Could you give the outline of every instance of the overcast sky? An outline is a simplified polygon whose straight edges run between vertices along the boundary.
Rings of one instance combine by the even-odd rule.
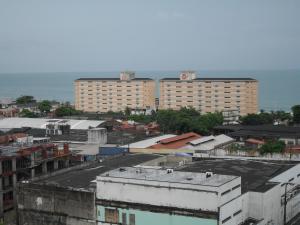
[[[126,69],[137,70],[180,70],[184,69],[207,70],[286,69],[295,69],[300,68],[300,0],[294,0],[120,0],[0,0],[0,73],[9,72],[44,72],[117,71]]]

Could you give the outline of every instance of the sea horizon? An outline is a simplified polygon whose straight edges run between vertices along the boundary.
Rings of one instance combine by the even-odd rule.
[[[32,95],[38,100],[42,100],[46,99],[51,100],[56,100],[62,102],[69,102],[74,103],[74,80],[79,78],[96,77],[118,77],[120,71],[106,71],[92,72],[87,72],[16,72],[0,73],[0,97],[7,97],[16,98],[22,95]],[[300,92],[296,90],[300,84],[300,69],[288,69],[286,70],[195,70],[197,73],[197,77],[208,77],[212,78],[221,77],[227,78],[231,77],[252,78],[259,80],[259,108],[268,111],[275,111],[279,110],[290,111],[290,109],[293,105],[300,104]],[[159,79],[170,77],[178,77],[181,70],[172,70],[168,71],[164,70],[145,70],[143,71],[135,71],[137,77],[146,77],[155,79],[158,84]],[[157,84],[157,98],[159,94],[159,87]]]

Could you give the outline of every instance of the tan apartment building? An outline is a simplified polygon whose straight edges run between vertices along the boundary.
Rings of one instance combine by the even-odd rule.
[[[102,113],[110,111],[123,111],[127,107],[140,110],[151,109],[155,109],[155,81],[148,78],[135,78],[135,74],[132,72],[120,72],[120,78],[82,78],[75,80],[75,109],[87,112],[98,112]]]
[[[159,109],[171,109],[178,110],[182,107],[192,107],[201,112],[202,113],[214,112],[218,111],[220,112],[236,110],[238,111],[240,115],[246,115],[250,113],[258,113],[258,81],[251,78],[196,78],[195,72],[191,71],[185,71],[181,73],[179,78],[166,78],[160,80],[160,92]]]

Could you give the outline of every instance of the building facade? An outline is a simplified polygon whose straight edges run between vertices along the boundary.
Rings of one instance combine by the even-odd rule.
[[[145,225],[155,224],[160,225],[197,225],[240,224],[242,220],[241,214],[242,210],[241,191],[241,178],[236,176],[222,175],[214,175],[211,173],[194,173],[173,171],[172,169],[164,170],[126,167],[114,170],[97,177],[97,198],[96,202],[97,206],[98,224],[112,224]]]
[[[119,78],[80,78],[75,81],[75,109],[87,112],[97,112],[104,113],[110,111],[123,111],[127,107],[134,109],[144,110],[147,109],[155,109],[155,81],[148,78],[135,78],[135,74],[131,72],[122,72]]]
[[[191,71],[185,71],[180,74],[180,78],[165,78],[160,80],[160,90],[159,109],[171,109],[178,110],[182,107],[192,107],[201,112],[202,113],[206,113],[219,111],[220,112],[236,110],[239,112],[239,115],[246,115],[250,113],[258,113],[258,81],[250,78],[196,78],[195,72]]]

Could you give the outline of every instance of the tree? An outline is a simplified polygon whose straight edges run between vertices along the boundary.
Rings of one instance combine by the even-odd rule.
[[[296,105],[292,107],[293,117],[293,122],[297,124],[299,124],[300,122],[300,105]]]
[[[20,114],[21,117],[32,118],[37,118],[38,117],[35,113],[30,111],[27,109],[23,109]]]
[[[285,149],[285,143],[283,141],[277,140],[270,140],[268,141],[263,145],[262,146],[260,149],[261,154],[272,153],[283,153]]]
[[[124,113],[126,117],[130,116],[131,112],[131,110],[127,105],[124,111]]]
[[[263,112],[259,114],[249,114],[240,118],[242,124],[245,125],[256,125],[269,124],[273,124],[273,120],[274,122],[272,115],[268,113]]]
[[[203,134],[210,134],[214,126],[221,125],[223,122],[223,117],[221,113],[209,113],[201,116],[199,112],[192,108],[182,108],[178,111],[172,110],[171,109],[167,110],[159,110],[156,115],[156,120],[160,127],[163,132],[173,132],[180,133],[191,132],[191,131]]]
[[[76,110],[73,108],[69,106],[62,106],[60,107],[55,110],[55,114],[57,117],[70,116],[77,115],[81,114],[81,111]]]
[[[45,100],[43,101],[38,103],[38,109],[39,109],[41,113],[49,113],[52,107],[51,102],[47,100]]]
[[[35,103],[36,101],[33,96],[29,96],[25,95],[26,96],[22,96],[16,99],[16,103],[19,104],[24,104]]]

